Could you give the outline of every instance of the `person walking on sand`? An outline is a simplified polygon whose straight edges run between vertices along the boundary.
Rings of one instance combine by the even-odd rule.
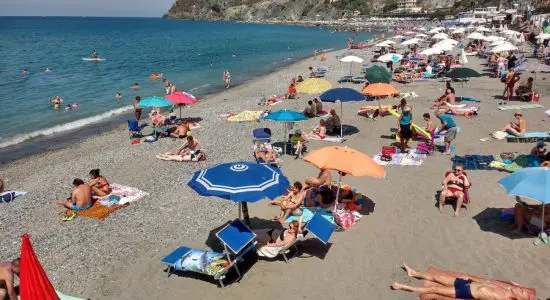
[[[0,263],[0,300],[9,299],[19,299],[15,290],[15,276],[19,276],[20,270],[20,258],[16,258],[10,262]]]
[[[506,76],[505,83],[505,89],[503,93],[503,99],[508,99],[506,100],[511,101],[514,94],[514,87],[516,83],[519,79],[519,76],[515,73],[513,68],[509,68],[509,71]]]
[[[231,76],[229,71],[227,70],[225,70],[223,74],[224,86],[227,90],[229,88],[230,84]]]
[[[141,117],[142,111],[143,109],[140,107],[138,107],[139,102],[141,101],[141,97],[140,96],[136,96],[134,101],[133,104],[133,105],[135,116],[136,121],[139,123]]]
[[[529,300],[530,296],[526,291],[516,284],[511,287],[505,288],[490,281],[483,279],[465,279],[457,277],[440,274],[434,274],[426,272],[418,272],[403,263],[403,268],[409,277],[421,279],[436,283],[439,285],[427,287],[417,287],[400,284],[395,282],[390,286],[394,290],[400,290],[412,292],[416,292],[422,294],[436,294],[441,296],[460,299],[495,300]]]

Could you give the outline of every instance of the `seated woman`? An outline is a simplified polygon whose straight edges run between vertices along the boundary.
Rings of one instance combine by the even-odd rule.
[[[314,128],[311,132],[306,135],[309,139],[314,138],[324,139],[326,136],[326,122],[324,119],[320,119],[319,124],[319,125]]]
[[[89,172],[91,179],[92,180],[88,183],[92,189],[93,193],[97,196],[105,196],[110,194],[112,190],[108,181],[105,177],[100,175],[100,170],[98,169],[94,169]]]
[[[158,127],[163,126],[165,122],[165,118],[161,115],[159,111],[155,109],[154,108],[151,112],[150,116],[153,126]]]
[[[532,92],[533,82],[533,77],[529,77],[526,84],[520,85],[518,87],[515,91],[516,96],[517,96],[519,100],[523,94],[531,93]]]
[[[294,150],[295,159],[302,157],[303,153],[304,144],[308,142],[305,136],[303,135],[301,130],[296,130],[292,136],[290,138],[290,142]]]
[[[293,221],[289,223],[287,229],[275,229],[277,228],[255,230],[257,243],[256,245],[258,256],[272,258],[276,257],[281,249],[290,245],[296,241],[298,234],[302,232],[302,217],[297,221]]]
[[[502,129],[501,131],[506,132],[512,135],[520,137],[526,132],[526,120],[523,119],[523,114],[519,111],[514,114],[515,119],[516,118],[517,122],[511,122]]]
[[[272,219],[281,222],[279,223],[284,223],[286,219],[289,215],[294,215],[298,216],[303,213],[299,207],[303,204],[306,193],[303,189],[302,185],[298,180],[290,187],[288,195],[283,196],[279,197],[270,202],[269,205],[280,205],[281,212],[279,216]]]
[[[457,201],[454,215],[455,217],[459,215],[459,212],[465,197],[465,190],[471,186],[471,183],[464,172],[464,166],[460,164],[456,164],[452,172],[451,172],[444,178],[443,183],[443,189],[440,194],[439,199],[439,208],[440,212],[442,212],[445,201],[447,197],[456,197]]]
[[[267,143],[265,143],[257,142],[254,146],[254,150],[256,158],[257,159],[267,163],[268,162],[273,162],[277,160],[277,158],[276,154],[271,146]]]
[[[291,82],[288,88],[288,91],[286,95],[285,94],[285,99],[296,99],[297,92],[296,85],[292,82]]]
[[[326,185],[323,185],[318,188],[310,189],[307,192],[305,198],[305,207],[314,207],[329,208],[334,207],[336,199],[335,191],[333,191],[331,187]]]
[[[182,138],[186,137],[189,131],[190,131],[189,127],[185,121],[180,121],[182,120],[178,121],[177,127],[170,133],[170,137],[178,138]]]
[[[528,223],[540,229],[542,225],[544,218],[544,227],[550,224],[550,204],[545,204],[544,217],[542,219],[542,205],[529,205],[522,203],[517,203],[514,208],[515,212],[515,218],[514,223],[511,227],[511,232],[520,232],[524,229],[526,224]]]

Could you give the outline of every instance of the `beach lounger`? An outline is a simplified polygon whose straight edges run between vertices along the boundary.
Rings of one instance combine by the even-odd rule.
[[[470,186],[468,187],[464,187],[464,194],[463,205],[467,210],[467,205],[470,201],[469,194],[469,188],[471,188],[472,184],[470,181]],[[456,197],[452,196],[446,198],[446,202],[449,201],[453,201],[457,200]],[[445,178],[452,172],[450,171],[449,171],[445,173],[444,178]],[[462,173],[467,176],[467,173],[465,172]],[[443,190],[443,187],[442,188]]]
[[[529,143],[541,141],[550,141],[550,133],[544,132],[529,132],[524,134],[520,137],[516,136],[510,134],[506,137],[508,142],[525,143]]]
[[[242,277],[237,264],[244,259],[245,254],[255,250],[255,244],[254,240],[257,235],[252,231],[241,221],[237,219],[226,226],[216,233],[216,237],[221,241],[225,249],[223,253],[195,249],[184,246],[179,247],[160,261],[168,267],[168,276],[175,271],[186,271],[199,273],[214,277],[219,282],[221,287],[224,287],[224,279],[231,268],[234,268],[238,276],[237,282]]]
[[[544,106],[537,103],[528,103],[526,104],[508,105],[502,105],[497,108],[500,110],[519,110],[524,109],[541,108]]]
[[[345,75],[347,76],[342,76],[339,80],[338,78],[338,83],[353,82],[354,76],[350,75]]]
[[[142,130],[137,121],[133,120],[128,120],[128,127],[130,139],[136,137],[136,135],[142,136]]]

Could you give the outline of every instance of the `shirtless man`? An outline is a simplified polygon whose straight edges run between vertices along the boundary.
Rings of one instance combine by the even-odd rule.
[[[331,186],[332,182],[330,172],[328,169],[320,169],[320,171],[317,177],[311,177],[307,179],[306,178],[304,189],[305,190],[312,187],[319,187],[324,185],[327,186]]]
[[[198,141],[199,140],[194,139],[193,136],[187,136],[186,138],[186,142],[179,148],[175,151],[167,153],[165,154],[168,155],[182,155],[182,156],[187,154],[192,150],[197,150],[200,145]]]
[[[76,178],[73,182],[74,187],[72,191],[71,196],[68,200],[60,200],[56,201],[56,204],[76,211],[82,211],[87,209],[92,206],[92,189],[89,185],[84,183],[83,179]]]
[[[425,272],[419,272],[412,269],[404,263],[403,266],[409,277],[427,280],[441,284],[444,286],[421,287],[417,287],[400,284],[396,282],[392,284],[391,288],[395,290],[400,290],[413,292],[417,292],[421,294],[435,294],[447,297],[462,299],[493,300],[529,300],[529,294],[520,287],[513,287],[505,288],[486,280],[482,280],[474,279],[470,280],[444,275],[436,274],[432,274]]]
[[[185,121],[179,121],[177,126],[174,131],[170,134],[171,137],[178,138],[182,138],[186,137],[189,131],[190,131],[189,127]]]
[[[20,268],[20,259],[16,257],[11,263],[9,262],[0,264],[0,300],[9,299],[19,299],[15,291],[14,285],[14,281],[15,275],[19,276]]]

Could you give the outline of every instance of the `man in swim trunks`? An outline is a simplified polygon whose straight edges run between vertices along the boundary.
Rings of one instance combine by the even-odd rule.
[[[407,276],[430,281],[440,284],[438,286],[424,287],[417,287],[405,285],[394,282],[391,287],[393,289],[420,293],[421,294],[436,294],[441,296],[459,299],[494,300],[529,300],[530,296],[526,291],[519,286],[515,286],[506,288],[486,280],[472,279],[466,279],[440,274],[433,274],[426,272],[419,272],[412,269],[403,263],[403,269],[407,272]]]
[[[60,200],[56,201],[56,205],[57,204],[76,211],[82,211],[87,209],[92,206],[92,189],[90,185],[84,183],[83,179],[76,178],[73,182],[74,187],[72,191],[71,196],[68,200]]]
[[[448,115],[443,114],[439,111],[435,112],[436,117],[440,119],[441,125],[440,127],[436,128],[435,132],[439,132],[445,130],[447,131],[445,135],[445,152],[442,154],[449,155],[452,153],[450,152],[451,142],[456,138],[457,132],[457,126],[453,118]]]
[[[140,107],[138,107],[139,102],[141,101],[141,97],[140,96],[136,96],[133,104],[136,121],[139,123],[141,117],[142,111],[143,109]]]
[[[20,259],[16,257],[13,261],[0,264],[0,300],[9,299],[18,299],[15,289],[14,281],[15,275],[19,276],[20,270]]]
[[[440,194],[439,201],[439,209],[441,213],[445,202],[446,198],[451,197],[456,197],[457,199],[456,207],[454,215],[455,217],[459,215],[459,212],[465,197],[465,190],[471,186],[471,183],[464,172],[464,166],[461,164],[456,164],[452,172],[451,172],[444,178],[443,183],[443,189]]]
[[[189,127],[185,121],[180,120],[179,122],[178,120],[178,124],[174,131],[171,134],[170,132],[170,137],[178,138],[182,138],[186,137],[189,131]]]
[[[329,169],[325,169],[321,168],[319,173],[317,177],[311,177],[307,179],[306,179],[305,183],[304,190],[313,187],[327,186],[331,186],[332,184],[331,175]]]

